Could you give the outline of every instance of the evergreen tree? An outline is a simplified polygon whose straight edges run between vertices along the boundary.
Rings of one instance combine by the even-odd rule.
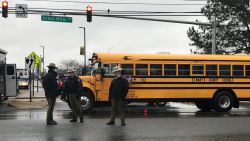
[[[248,0],[210,0],[210,3],[201,9],[201,11],[208,19],[212,23],[213,21],[211,17],[213,15],[217,16],[216,17],[216,54],[238,54],[243,53],[250,54],[250,28],[248,24],[250,20],[250,13],[247,6]],[[212,42],[212,32],[213,26],[201,25],[197,27],[192,27],[188,29],[187,34],[191,41],[190,45],[196,47],[194,53],[205,54],[211,54]]]

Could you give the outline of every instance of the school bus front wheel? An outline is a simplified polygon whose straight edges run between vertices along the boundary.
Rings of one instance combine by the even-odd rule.
[[[92,93],[91,93],[87,91],[88,92],[84,91],[82,92],[83,94],[80,98],[80,102],[82,111],[85,112],[89,112],[93,109],[95,101],[95,99]]]

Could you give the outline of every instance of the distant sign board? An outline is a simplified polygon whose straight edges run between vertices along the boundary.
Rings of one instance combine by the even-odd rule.
[[[82,46],[80,48],[80,55],[85,55],[85,48],[86,47]]]
[[[26,57],[25,58],[25,69],[34,69],[35,65],[35,61],[34,58]]]
[[[28,17],[27,12],[28,14],[28,9],[27,4],[16,4],[16,17],[19,18],[27,18]]]
[[[61,22],[72,23],[73,19],[72,21],[72,17],[60,16],[45,15],[42,15],[41,17],[41,21],[46,21],[57,22]]]

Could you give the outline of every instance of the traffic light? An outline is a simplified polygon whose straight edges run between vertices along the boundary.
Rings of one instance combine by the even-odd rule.
[[[2,17],[7,18],[8,16],[8,2],[7,1],[3,1],[2,4]]]
[[[86,8],[87,22],[91,22],[92,20],[92,6],[88,5]]]

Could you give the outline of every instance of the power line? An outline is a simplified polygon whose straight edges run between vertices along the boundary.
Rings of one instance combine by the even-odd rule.
[[[166,17],[170,16],[174,17],[172,16],[178,17],[183,16],[181,17],[188,16],[205,16],[203,15],[190,15],[186,14],[188,15],[172,14],[152,14],[142,15],[136,14],[138,15],[134,14],[111,14],[99,13],[97,14],[93,14],[93,16],[97,16],[95,15],[102,16],[100,15],[107,16],[111,16],[109,17],[116,16],[121,16],[128,17],[126,16],[136,17],[134,16],[141,17]],[[33,10],[28,10],[27,14],[42,14],[59,15],[77,15],[81,16],[82,15],[86,15],[86,13],[84,12],[75,12],[69,11],[71,12],[59,11],[49,11]],[[15,15],[16,11],[9,11],[9,13],[14,13]]]
[[[97,15],[112,16],[138,16],[147,17],[154,16],[152,17],[160,16],[158,17],[165,16],[203,16],[205,15],[192,14],[180,12],[167,12],[161,13],[161,11],[158,15],[158,13],[148,14],[134,14],[128,13],[130,14],[122,13],[116,13],[98,12],[93,12],[93,16]],[[48,11],[48,8],[29,8],[28,10],[28,14],[35,13],[45,14],[44,13],[56,15],[58,14],[67,15],[86,15],[86,12],[84,11],[62,11],[65,10],[71,10],[69,9],[49,9]],[[15,8],[11,7],[9,10],[9,13],[16,13]]]
[[[202,15],[110,15],[98,14],[98,15],[99,16],[110,17],[118,16],[121,17],[119,16],[126,17],[135,17],[133,16],[140,17],[156,17],[154,16],[161,17],[178,17],[193,16],[204,16]],[[34,14],[39,15],[43,14],[54,15],[62,15],[67,16],[65,15],[81,16],[86,14],[74,13],[62,13],[56,12],[58,13],[42,12],[29,12],[26,14],[32,14],[30,15]],[[13,12],[9,12],[9,14],[16,14],[16,12],[12,11]],[[97,16],[96,14],[92,16]]]
[[[25,0],[23,1],[39,2],[48,2],[63,3],[75,3],[90,4],[102,4],[117,5],[147,5],[162,6],[168,6],[166,5],[170,6],[173,5],[171,6],[182,5],[206,5],[204,4],[198,4],[194,3],[190,4],[186,3],[185,4],[175,3],[141,3],[133,2],[135,3],[131,2],[126,3],[124,2],[90,2],[74,1],[69,1],[53,0]]]
[[[149,14],[153,15],[153,14],[157,15],[158,14],[202,14],[201,12],[197,11],[133,11],[135,10],[131,11],[127,11],[129,10],[124,11],[120,10],[121,11],[117,10],[113,10],[115,11],[109,9],[107,10],[93,10],[94,13],[98,13],[101,14],[99,13],[108,14],[138,14],[136,15],[141,14],[139,15]],[[58,8],[49,8],[33,7],[34,8],[30,7],[29,8],[28,10],[43,10],[53,12],[60,10],[58,11],[65,11],[82,12],[87,12],[83,9],[74,9]],[[16,10],[16,7],[9,7],[9,10]]]
[[[178,14],[187,14],[198,13],[202,13],[198,11],[125,11],[111,10],[107,9],[109,10],[93,10],[93,12],[102,12],[115,14],[114,13],[131,14],[169,14],[173,13]],[[35,7],[37,8],[29,8],[29,10],[48,10],[55,11],[53,10],[69,11],[74,11],[83,12],[86,10],[84,9],[68,9],[62,8],[64,9],[56,8],[41,8]],[[15,7],[10,7],[8,8],[14,10],[17,8]]]

